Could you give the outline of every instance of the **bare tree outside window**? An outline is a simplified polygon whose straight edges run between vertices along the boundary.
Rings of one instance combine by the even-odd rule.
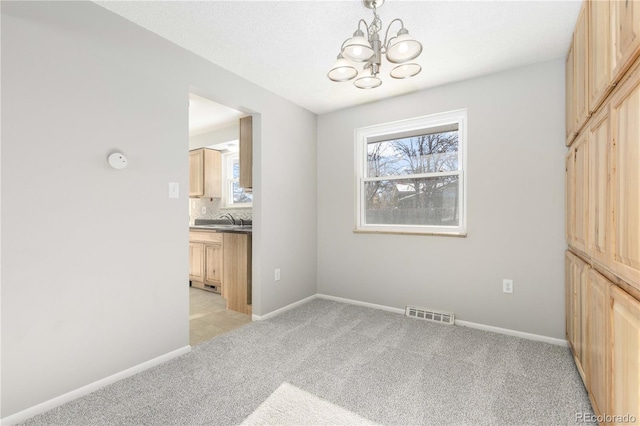
[[[440,226],[457,226],[459,222],[458,214],[459,196],[459,174],[446,174],[459,170],[458,149],[459,138],[457,129],[453,131],[447,131],[370,143],[367,144],[367,171],[370,178],[388,178],[372,180],[365,183],[366,193],[366,222],[380,224],[433,225]]]

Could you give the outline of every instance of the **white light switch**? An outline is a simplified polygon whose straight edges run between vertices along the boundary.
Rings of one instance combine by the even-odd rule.
[[[169,198],[178,199],[179,197],[179,183],[175,182],[169,182],[168,187],[168,196]]]

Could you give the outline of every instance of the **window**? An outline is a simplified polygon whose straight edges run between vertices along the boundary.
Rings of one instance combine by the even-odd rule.
[[[239,187],[239,155],[236,151],[230,153],[224,154],[223,183],[223,195],[225,207],[229,208],[252,207],[252,194],[245,192],[243,188]]]
[[[379,232],[466,235],[465,155],[466,141],[466,109],[452,112],[422,117],[374,126],[356,130],[357,188],[356,232]]]

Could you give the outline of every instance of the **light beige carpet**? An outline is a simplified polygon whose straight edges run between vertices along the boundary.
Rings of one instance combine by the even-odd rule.
[[[242,425],[277,425],[282,426],[323,425],[377,425],[377,424],[347,410],[285,382],[278,387],[250,416],[245,419]]]

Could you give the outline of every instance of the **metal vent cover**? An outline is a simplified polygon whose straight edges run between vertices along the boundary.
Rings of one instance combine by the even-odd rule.
[[[418,319],[440,323],[454,325],[455,323],[455,316],[453,313],[438,311],[430,309],[421,308],[410,306],[406,306],[405,312],[405,316]]]

